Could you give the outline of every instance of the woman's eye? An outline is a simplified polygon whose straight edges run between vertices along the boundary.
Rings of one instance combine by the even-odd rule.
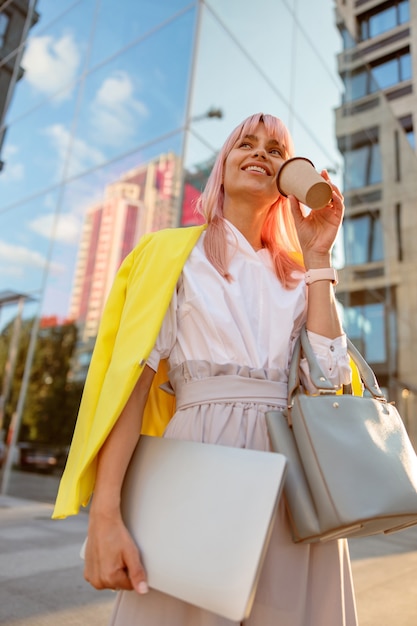
[[[277,148],[270,150],[271,154],[281,157],[283,157],[283,153],[281,149],[275,149]]]
[[[251,148],[251,144],[250,144],[247,142],[242,142],[240,145],[241,148],[246,147]]]

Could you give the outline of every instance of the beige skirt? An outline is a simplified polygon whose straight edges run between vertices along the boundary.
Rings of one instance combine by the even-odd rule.
[[[347,540],[338,540],[320,544],[295,545],[292,541],[284,503],[281,501],[250,617],[243,623],[247,626],[357,626],[357,620]],[[270,445],[265,419],[265,412],[277,406],[247,399],[243,401],[225,398],[223,394],[220,401],[208,401],[196,404],[184,402],[177,410],[165,433],[166,437],[235,446],[269,451]],[[234,622],[151,589],[148,594],[141,596],[134,592],[123,591],[118,594],[109,626],[233,626]],[[219,372],[218,366],[200,362],[188,362],[176,370],[171,377],[172,386],[184,397],[182,385],[190,381],[212,379],[213,375],[240,375],[245,385],[245,378],[251,376],[274,380],[274,372],[242,369]]]

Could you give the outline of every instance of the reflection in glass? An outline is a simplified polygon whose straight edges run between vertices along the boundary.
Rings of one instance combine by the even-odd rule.
[[[376,83],[376,88],[385,89],[411,78],[411,57],[408,49],[398,53],[392,58],[383,61],[372,67],[372,73]]]
[[[68,236],[68,232],[60,230],[55,220],[54,207],[57,200],[57,192],[51,192],[19,206],[7,211],[0,211],[0,291],[14,290],[27,294],[40,299],[42,286],[47,272],[59,279],[65,269],[60,263],[51,263],[49,257],[51,242],[53,236],[57,239]]]
[[[134,42],[148,34],[153,34],[158,27],[173,18],[190,4],[189,0],[142,0],[118,0],[116,11],[114,0],[101,0],[96,18],[96,22],[91,54],[90,67],[93,67],[104,60],[109,59]]]
[[[192,51],[192,41],[191,34],[195,17],[194,10],[190,10],[150,37],[119,55],[107,64],[90,73],[86,78],[74,145],[79,148],[78,154],[74,149],[69,164],[69,173],[73,176],[87,171],[86,163],[78,155],[94,151],[94,166],[98,166],[136,150],[141,146],[157,141],[184,126]],[[168,49],[175,49],[175,54],[167,54]]]
[[[345,190],[354,189],[359,187],[363,187],[381,182],[382,178],[382,174],[380,148],[379,143],[369,143],[344,151],[345,167]]]
[[[349,337],[365,358],[370,364],[385,363],[387,359],[384,304],[381,301],[376,303],[353,306],[344,311],[344,326]]]
[[[383,232],[379,212],[375,211],[370,211],[365,214],[357,215],[351,217],[345,221],[344,230],[345,254],[347,264],[352,265],[383,260]]]
[[[386,58],[370,66],[360,68],[351,73],[345,73],[343,78],[345,87],[344,101],[347,102],[361,98],[378,91],[387,89],[403,81],[412,79],[411,56],[408,48]]]
[[[409,21],[409,0],[399,0],[392,2],[381,4],[362,15],[359,19],[359,24],[361,40],[372,38],[384,33],[404,23]]]
[[[96,0],[82,0],[82,2],[72,2],[70,7],[65,7],[63,2],[47,2],[46,8],[44,0],[38,3],[40,18],[37,24],[31,29],[22,60],[22,66],[25,72],[23,80],[19,81],[13,97],[13,103],[8,122],[12,123],[41,104],[56,108],[70,99],[77,90],[82,73],[85,72],[85,63],[87,59]],[[50,17],[58,12],[55,20]],[[59,4],[59,11],[53,8]]]
[[[76,319],[82,328],[81,337],[86,340],[95,336],[105,300],[116,272],[122,261],[146,232],[179,225],[182,168],[181,167],[182,133],[177,134],[169,140],[156,144],[97,170],[66,185],[61,201],[61,216],[67,220],[71,217],[77,222],[76,236],[69,246],[59,244],[54,248],[53,262],[65,267],[65,274],[56,279],[50,276],[46,290],[44,305],[44,314]]]
[[[90,167],[97,162],[96,152],[93,147],[87,146],[83,149],[71,140],[71,121],[74,113],[75,99],[71,98],[57,106],[50,103],[44,107],[36,109],[31,113],[9,127],[7,135],[7,143],[4,148],[3,154],[5,166],[0,175],[0,210],[14,203],[22,201],[36,193],[43,193],[60,183],[66,171],[68,155],[71,147],[84,167]]]

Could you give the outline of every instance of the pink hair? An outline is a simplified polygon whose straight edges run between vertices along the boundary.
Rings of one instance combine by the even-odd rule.
[[[288,130],[280,119],[270,115],[259,113],[247,118],[230,134],[218,155],[204,190],[197,203],[197,211],[204,216],[208,224],[204,244],[207,257],[213,265],[227,281],[232,279],[228,271],[229,262],[226,243],[226,228],[223,216],[224,191],[222,181],[225,162],[235,143],[243,136],[253,134],[258,124],[263,123],[268,134],[279,142],[285,149],[285,160],[294,155],[293,142]],[[272,204],[266,217],[261,236],[263,245],[270,250],[274,261],[276,274],[286,289],[294,288],[300,281],[291,275],[294,270],[304,270],[301,260],[297,260],[294,256],[301,258],[301,250],[291,212],[288,205],[289,200],[277,192],[277,200]]]

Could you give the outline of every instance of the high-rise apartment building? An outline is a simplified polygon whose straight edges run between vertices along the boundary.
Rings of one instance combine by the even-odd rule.
[[[415,139],[417,108],[417,0],[336,0],[337,23],[343,37],[344,48],[338,57],[338,70],[345,87],[344,101],[336,110],[336,131],[338,144],[345,161],[344,188],[346,215],[344,231],[345,267],[340,272],[338,298],[344,306],[347,331],[377,373],[380,383],[388,389],[389,398],[397,402],[409,427],[417,406],[417,245],[417,161]]]
[[[115,275],[122,261],[133,248],[143,234],[153,231],[176,226],[178,217],[177,212],[181,181],[179,159],[173,152],[159,156],[146,165],[135,168],[122,175],[120,179],[106,187],[103,200],[89,207],[86,212],[79,248],[69,314],[70,318],[76,320],[82,330],[82,338],[85,342],[96,336],[99,322],[105,302]]]

